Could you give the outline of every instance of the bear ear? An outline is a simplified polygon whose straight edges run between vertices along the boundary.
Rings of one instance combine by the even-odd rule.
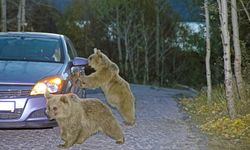
[[[73,94],[75,93],[70,93],[70,98],[73,99],[77,99],[77,95]]]
[[[96,48],[94,48],[94,53],[97,53],[98,49]]]
[[[66,99],[66,95],[65,97],[64,95],[60,97],[60,101],[65,104],[69,104],[69,102],[67,98]]]
[[[76,94],[72,93],[70,95],[70,100],[72,100],[76,102],[78,101],[78,96]]]
[[[48,89],[46,89],[44,95],[44,96],[46,99],[50,99],[53,95],[49,93]]]
[[[101,50],[100,50],[96,48],[94,48],[94,53],[100,55],[101,55]]]

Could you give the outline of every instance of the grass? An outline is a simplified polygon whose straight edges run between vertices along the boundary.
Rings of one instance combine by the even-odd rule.
[[[224,90],[223,86],[219,86],[213,89],[212,98],[212,103],[208,104],[207,101],[206,91],[201,91],[196,97],[192,98],[181,98],[180,103],[183,109],[188,113],[195,122],[197,122],[199,127],[201,131],[208,135],[215,136],[227,140],[237,141],[242,144],[242,143],[249,145],[250,137],[250,99],[249,101],[250,94],[249,90],[246,91],[246,95],[244,99],[235,98],[235,106],[237,113],[237,117],[234,119],[230,119],[228,115],[226,99],[225,98]],[[250,89],[249,87],[245,89]]]

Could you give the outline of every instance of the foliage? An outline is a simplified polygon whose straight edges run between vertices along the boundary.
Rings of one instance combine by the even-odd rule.
[[[31,13],[29,14],[27,19],[28,19],[29,24],[28,24],[30,29],[25,29],[27,30],[39,32],[45,32],[56,33],[58,32],[57,25],[57,20],[61,15],[55,8],[51,7],[47,4],[46,3],[44,4],[33,4],[35,5],[31,8],[33,9]],[[42,15],[37,15],[39,14],[44,14]]]
[[[184,109],[185,110],[191,114],[192,116],[196,116],[197,115],[199,120],[199,117],[203,118],[205,120],[201,120],[202,122],[204,121],[205,122],[212,119],[213,118],[224,116],[227,114],[225,97],[223,88],[221,87],[223,86],[218,86],[213,90],[212,99],[212,103],[210,104],[207,103],[207,99],[206,92],[205,90],[200,92],[194,99],[186,98],[181,99],[181,101],[180,101]]]
[[[106,44],[109,43],[106,30],[104,26],[103,25],[98,23],[96,19],[93,15],[93,11],[90,10],[90,3],[86,1],[82,0],[74,0],[71,5],[68,6],[64,12],[62,16],[59,20],[58,26],[59,32],[60,33],[67,35],[73,42],[75,46],[78,51],[78,54],[85,57],[91,54],[93,50],[94,47],[105,47],[105,49],[109,49],[109,47],[113,44]]]
[[[192,117],[192,118],[200,124],[200,130],[208,134],[219,136],[228,139],[250,139],[250,119],[249,102],[250,100],[248,98],[250,94],[247,95],[246,99],[240,101],[238,100],[235,101],[237,106],[238,113],[238,117],[235,119],[230,119],[227,112],[226,102],[225,97],[224,90],[223,86],[218,86],[213,89],[212,102],[213,103],[209,104],[207,102],[206,91],[201,91],[197,96],[192,99],[188,98],[184,98],[180,100],[180,104],[182,105],[184,110],[188,112]],[[250,89],[249,86],[245,88]]]
[[[155,6],[155,1],[151,0],[129,1],[108,0],[100,1],[74,0],[62,16],[59,25],[59,32],[65,34],[72,39],[80,55],[86,57],[91,53],[93,48],[97,47],[103,50],[114,62],[118,63],[118,45],[117,41],[119,37],[121,42],[122,64],[129,64],[128,70],[124,70],[124,66],[120,66],[120,72],[129,82],[143,83],[144,75],[140,73],[144,71],[145,63],[141,58],[145,57],[145,44],[150,51],[148,53],[149,67],[148,65],[150,77],[147,83],[150,84],[159,82],[155,77],[155,46],[156,42],[155,37],[156,36],[155,29],[155,17],[156,13]],[[170,49],[174,50],[176,46],[174,44],[176,37],[176,15],[164,0],[158,0],[162,5],[160,9],[160,18],[161,22],[160,27],[160,32],[161,62],[156,62],[161,64],[162,75],[168,74],[166,67],[172,64],[166,64],[167,56],[167,51]],[[149,42],[144,42],[145,33]],[[85,24],[79,27],[79,23]],[[162,82],[161,86],[167,85]],[[119,16],[117,16],[117,11],[118,9]]]
[[[27,25],[25,28],[25,31],[50,32],[55,33],[57,32],[57,24],[56,26],[57,19],[60,15],[60,13],[54,8],[49,5],[49,0],[40,1],[30,0],[26,0],[26,13],[25,18]],[[18,0],[8,0],[7,3],[7,30],[10,31],[17,31],[17,20],[18,6],[20,1]]]
[[[205,66],[203,58],[203,55],[198,53],[199,52],[191,51],[173,50],[168,53],[168,58],[166,61],[166,65],[168,65],[167,70],[167,72],[170,72],[163,77],[167,80],[163,83],[169,86],[172,86],[174,82],[175,83],[181,83],[185,85],[191,85],[195,87],[200,88],[204,85],[205,80],[206,80],[204,75],[205,73]],[[177,60],[182,60],[180,61]]]
[[[227,117],[224,117],[212,120],[206,123],[200,127],[202,131],[204,131],[211,134],[212,133],[222,136],[226,138],[250,138],[250,126],[249,128],[250,120],[250,114],[235,119],[231,119]]]

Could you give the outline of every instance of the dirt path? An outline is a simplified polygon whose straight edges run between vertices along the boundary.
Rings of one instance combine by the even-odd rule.
[[[133,85],[132,90],[136,98],[136,105],[137,121],[135,126],[131,127],[125,126],[122,122],[122,120],[116,110],[113,110],[114,114],[121,124],[124,130],[126,142],[122,145],[118,145],[111,139],[99,133],[91,137],[84,143],[80,145],[75,145],[69,149],[71,150],[200,150],[206,150],[206,146],[201,143],[203,143],[201,137],[198,133],[191,131],[187,123],[183,121],[184,115],[180,112],[176,102],[173,97],[180,94],[191,94],[187,91],[171,89],[163,89],[153,88],[146,86]],[[0,150],[6,150],[10,149],[16,150],[23,149],[46,150],[58,149],[55,147],[61,142],[58,127],[53,129],[31,130],[0,130]],[[101,99],[106,103],[106,102],[102,93],[92,93],[87,95],[90,97],[97,97]]]

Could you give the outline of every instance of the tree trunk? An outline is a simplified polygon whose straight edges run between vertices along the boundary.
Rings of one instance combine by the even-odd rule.
[[[129,58],[130,60],[129,59],[131,70],[132,78],[132,82],[137,83],[136,72],[135,74],[135,69],[134,60],[133,62],[134,58],[130,56]],[[133,55],[133,54],[132,53],[132,55]]]
[[[147,84],[149,80],[149,59],[148,52],[149,54],[148,44],[149,40],[148,37],[149,39],[148,34],[148,30],[145,25],[145,17],[146,16],[142,15],[142,29],[141,33],[143,37],[143,41],[144,55],[144,64],[145,62],[144,67],[143,82],[143,84]]]
[[[125,53],[125,64],[124,68],[125,72],[124,72],[126,77],[128,78],[130,77],[129,74],[129,60],[130,62],[129,58],[130,60],[129,56],[130,54],[129,39],[129,35],[131,28],[130,30],[132,23],[132,18],[130,18],[131,14],[129,14],[128,16],[127,14],[125,21],[126,19],[125,23],[126,22],[124,26],[123,24],[124,28],[124,35],[123,33],[124,37],[123,35],[124,39]]]
[[[128,34],[125,30],[124,40],[125,48],[125,67],[124,71],[126,71],[124,73],[126,78],[129,78],[129,74],[128,76],[129,70],[128,71],[129,67],[128,69],[129,61],[129,56],[128,41]]]
[[[136,72],[136,64],[135,60],[137,51],[136,46],[137,46],[136,43],[137,43],[135,39],[134,40],[133,37],[134,33],[136,36],[136,33],[134,32],[132,33],[131,31],[128,35],[127,33],[128,37],[127,42],[128,46],[126,47],[130,49],[128,49],[129,54],[128,57],[129,55],[128,59],[129,57],[130,73],[130,77],[132,74],[132,81],[133,83],[137,83]],[[131,25],[132,31],[134,27],[134,24]],[[131,39],[133,39],[133,41],[134,42],[132,45]]]
[[[227,102],[227,106],[230,118],[233,119],[236,117],[236,113],[235,108],[233,90],[233,86],[232,73],[231,62],[230,43],[230,39],[228,27],[228,13],[227,0],[217,0],[219,8],[220,16],[221,29],[222,33],[222,38],[224,53],[224,66],[225,84],[226,98]]]
[[[208,104],[211,104],[212,94],[212,88],[211,77],[210,60],[211,51],[210,36],[210,28],[209,15],[208,4],[208,0],[204,0],[205,15],[206,25],[206,60],[205,58],[206,66],[206,70],[207,86],[207,100]]]
[[[2,8],[1,18],[2,22],[1,20],[2,24],[2,32],[6,32],[7,30],[7,23],[6,8],[6,0],[1,0],[1,10]]]
[[[21,8],[22,12],[21,15],[22,13],[21,18],[21,30],[24,31],[25,31],[26,22],[25,15],[25,6],[26,0],[21,0]]]
[[[243,86],[243,81],[241,69],[241,53],[239,37],[238,17],[237,14],[237,7],[236,0],[231,0],[231,9],[232,17],[233,41],[234,49],[235,53],[234,66],[234,70],[236,79],[236,83],[238,92],[240,98],[243,98],[245,94]]]
[[[17,21],[17,31],[20,32],[21,30],[21,18],[22,14],[21,16],[22,12],[21,7],[21,2],[20,0],[18,7]]]
[[[136,54],[135,61],[136,63],[135,68],[135,72],[136,82],[137,82],[139,78],[138,77],[139,73],[140,75],[140,69],[139,71],[140,67],[140,62],[141,64],[140,57],[141,59],[139,48],[140,47],[137,43],[136,50],[135,48]],[[139,34],[138,32],[137,34]]]
[[[176,82],[176,73],[177,75],[176,70],[176,55],[177,54],[173,53],[172,66],[172,71],[173,69],[172,73],[172,77],[171,75],[172,78],[172,81]]]
[[[120,18],[119,12],[119,8],[120,7],[116,6],[116,17],[117,31],[118,37],[117,35],[117,40],[118,54],[119,55],[118,58],[118,64],[121,69],[120,69],[123,73],[124,71],[124,67],[122,62],[123,62],[122,54],[121,41],[121,34],[120,27],[119,16]]]
[[[163,86],[164,84],[165,75],[164,77],[165,74],[165,70],[166,66],[165,61],[165,56],[164,58],[163,53],[160,57],[161,63],[161,71],[160,75],[161,73],[160,78],[160,86]],[[164,40],[161,40],[161,46],[162,44],[161,48],[164,49],[165,49],[165,45]]]
[[[157,0],[156,1],[155,7],[156,11],[156,57],[155,61],[156,69],[156,79],[157,85],[160,81],[159,79],[160,75],[160,55],[159,57],[160,51],[160,16],[159,12],[160,14],[159,1]]]
[[[25,17],[25,0],[21,0],[19,3],[18,9],[17,20],[17,30],[18,32],[26,30],[25,29],[25,24],[26,26]]]
[[[144,59],[145,63],[144,68],[144,78],[143,83],[146,84],[148,83],[149,77],[149,65],[148,52],[148,48],[146,43],[144,47],[145,54]]]

